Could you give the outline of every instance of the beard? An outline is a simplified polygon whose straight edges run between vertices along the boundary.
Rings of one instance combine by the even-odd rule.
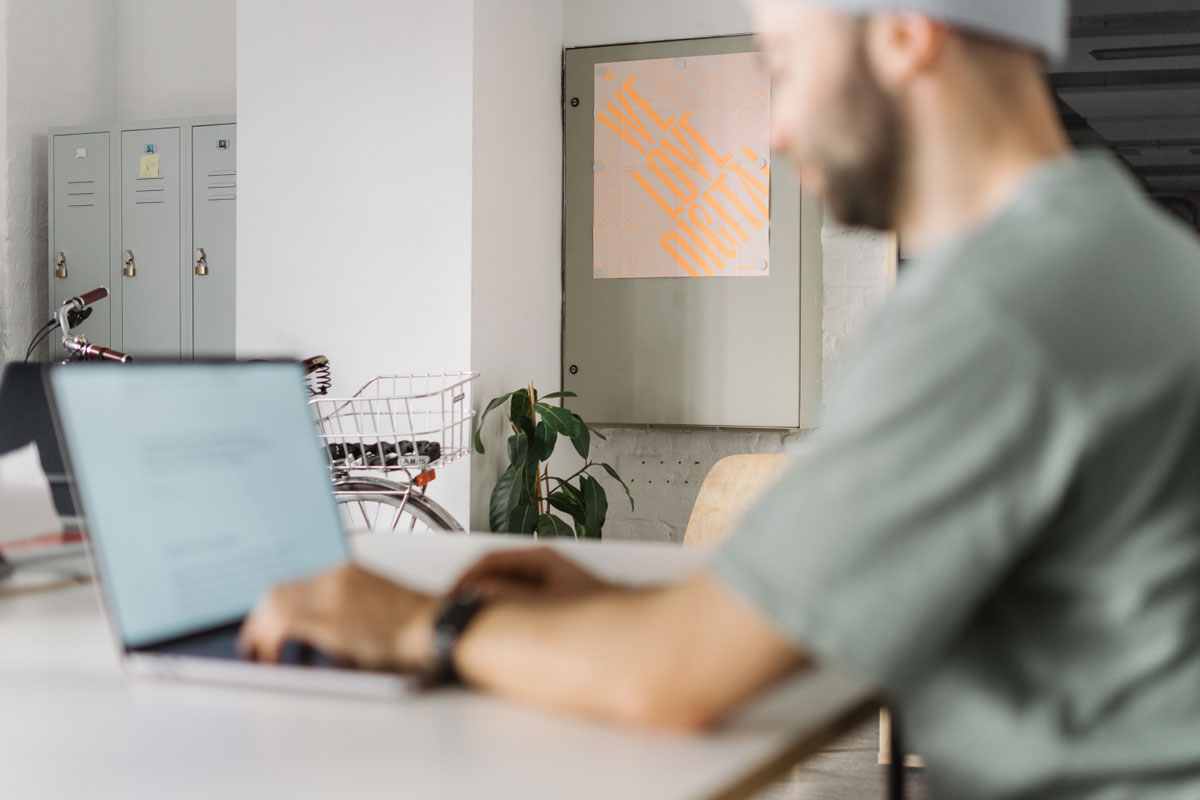
[[[897,222],[903,151],[903,118],[898,103],[879,84],[872,73],[866,51],[865,37],[861,28],[857,33],[853,53],[840,90],[841,102],[829,121],[828,130],[837,143],[818,148],[814,162],[823,173],[826,185],[825,200],[828,210],[841,224],[883,231],[894,230]]]

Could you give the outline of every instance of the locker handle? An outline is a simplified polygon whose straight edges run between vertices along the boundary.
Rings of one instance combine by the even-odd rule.
[[[208,274],[208,267],[205,252],[203,248],[197,248],[195,251],[195,260],[194,273],[198,276],[204,276]]]
[[[136,276],[136,271],[134,255],[132,250],[125,250],[123,257],[124,268],[123,271],[124,276],[132,278]]]
[[[68,277],[68,273],[66,259],[65,255],[63,251],[59,251],[56,255],[55,262],[55,278],[64,279]]]

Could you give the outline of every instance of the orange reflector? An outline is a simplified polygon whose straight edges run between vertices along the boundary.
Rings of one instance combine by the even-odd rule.
[[[436,470],[429,470],[424,472],[423,472],[416,477],[413,482],[417,487],[422,488],[432,481],[436,478]]]

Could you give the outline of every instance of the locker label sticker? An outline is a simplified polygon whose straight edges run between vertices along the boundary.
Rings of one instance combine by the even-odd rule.
[[[141,156],[140,165],[139,179],[155,178],[159,178],[159,156],[156,154],[145,154]]]
[[[78,147],[75,151],[75,159],[85,159],[87,156],[87,147]]]

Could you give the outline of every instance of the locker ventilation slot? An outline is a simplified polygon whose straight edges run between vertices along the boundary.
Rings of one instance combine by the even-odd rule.
[[[214,170],[207,173],[210,180],[207,187],[210,191],[207,200],[211,202],[218,201],[236,200],[236,170]]]
[[[65,194],[67,198],[66,207],[70,208],[89,207],[95,207],[94,180],[68,180]]]

